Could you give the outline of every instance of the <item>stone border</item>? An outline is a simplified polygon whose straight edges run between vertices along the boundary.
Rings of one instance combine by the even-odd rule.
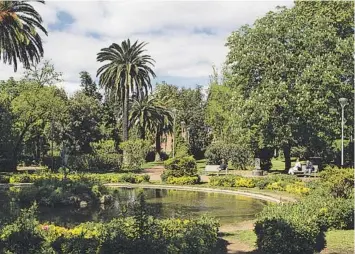
[[[162,189],[182,190],[189,191],[205,192],[210,193],[219,193],[232,195],[236,195],[245,196],[253,198],[271,202],[279,203],[283,203],[284,201],[283,202],[280,196],[280,199],[261,194],[254,193],[243,191],[226,190],[220,189],[209,188],[188,186],[172,185],[162,185],[144,184],[114,183],[110,183],[108,184],[104,184],[105,186],[115,188],[115,187],[138,188]]]
[[[103,185],[112,188],[118,187],[133,188],[139,188],[162,189],[166,189],[179,190],[192,191],[212,193],[217,193],[233,195],[237,195],[249,197],[261,200],[277,203],[282,203],[290,201],[297,201],[295,200],[283,199],[281,196],[278,198],[262,194],[254,193],[246,191],[231,190],[219,189],[204,187],[184,186],[178,185],[144,184],[117,183],[108,183]],[[28,187],[34,184],[32,183],[14,183],[12,184],[0,184],[0,188],[8,188],[12,186],[15,187]]]

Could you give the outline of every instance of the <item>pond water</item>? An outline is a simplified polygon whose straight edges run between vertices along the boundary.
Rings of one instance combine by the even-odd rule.
[[[220,220],[221,225],[236,223],[242,221],[254,219],[256,214],[269,202],[242,196],[232,195],[217,193],[211,193],[187,191],[159,189],[117,188],[112,193],[115,199],[114,203],[109,206],[102,206],[82,208],[41,208],[38,217],[41,222],[50,221],[60,225],[69,227],[83,222],[92,221],[108,221],[122,214],[122,210],[135,200],[140,191],[143,191],[146,198],[148,212],[155,217],[160,218],[193,218],[205,214],[216,218]],[[2,213],[6,213],[6,209],[14,209],[14,206],[5,205],[7,202],[0,200],[3,206]]]

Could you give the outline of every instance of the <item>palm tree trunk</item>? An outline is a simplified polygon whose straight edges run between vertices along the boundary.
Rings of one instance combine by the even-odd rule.
[[[140,129],[140,139],[145,140],[145,127],[141,126]]]
[[[161,159],[161,154],[160,156],[161,150],[161,133],[160,128],[158,128],[156,134],[156,152],[155,161],[160,161]]]
[[[122,124],[123,132],[123,141],[127,141],[129,137],[128,136],[128,107],[129,91],[129,87],[126,87],[125,92],[124,102],[123,109],[123,120]]]

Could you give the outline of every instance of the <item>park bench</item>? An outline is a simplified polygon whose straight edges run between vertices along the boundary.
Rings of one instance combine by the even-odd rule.
[[[306,172],[306,164],[302,164],[301,167],[301,169],[294,171],[293,170],[295,176],[296,175],[311,175],[313,173],[318,173],[319,169],[319,166],[317,165],[313,165],[313,168],[315,169],[313,169],[311,174],[307,173]]]
[[[220,174],[218,173],[225,172],[223,173],[228,174],[228,167],[226,170],[222,170],[220,169],[220,165],[206,165],[204,172],[207,174],[212,174],[217,173],[218,176]]]

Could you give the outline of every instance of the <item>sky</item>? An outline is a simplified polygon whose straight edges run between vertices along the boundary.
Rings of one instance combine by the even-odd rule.
[[[209,77],[212,73],[212,65],[220,68],[225,60],[228,50],[225,44],[228,36],[243,25],[247,24],[252,25],[256,19],[262,17],[269,11],[275,10],[276,6],[292,7],[293,1],[186,1],[174,1],[162,0],[158,1],[146,0],[119,0],[115,1],[46,1],[45,5],[38,3],[33,4],[42,17],[49,36],[43,35],[44,49],[44,59],[49,60],[54,64],[56,70],[63,73],[63,83],[57,84],[71,94],[80,88],[79,72],[86,70],[95,78],[96,71],[100,65],[96,60],[97,53],[103,48],[110,46],[113,42],[119,43],[128,38],[132,41],[138,40],[148,42],[147,52],[156,61],[154,69],[157,76],[153,83],[164,81],[182,87],[194,87],[198,85],[207,86],[209,82]],[[15,74],[12,66],[6,65],[0,62],[0,80],[5,80],[11,77],[20,78],[23,72],[22,66]]]

